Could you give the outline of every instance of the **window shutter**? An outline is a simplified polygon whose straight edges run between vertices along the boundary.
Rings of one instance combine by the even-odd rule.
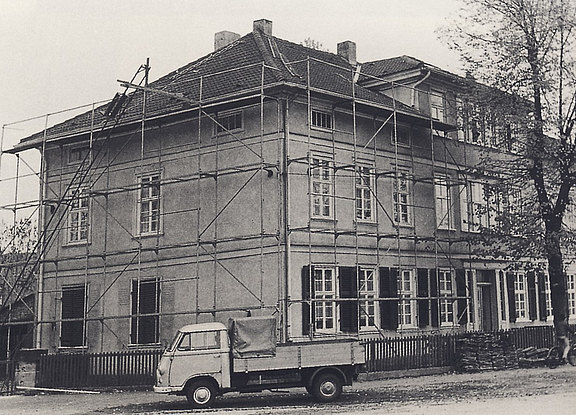
[[[311,332],[311,313],[312,309],[309,300],[314,296],[313,291],[313,284],[311,284],[311,280],[313,277],[314,268],[307,265],[302,268],[302,331],[303,335],[309,335]]]
[[[439,302],[438,295],[439,297],[438,282],[438,274],[436,269],[430,269],[430,296],[435,298],[430,301],[430,323],[432,327],[439,327]]]
[[[456,293],[458,297],[465,297],[467,292],[466,287],[466,269],[456,269]],[[468,319],[467,300],[463,298],[458,298],[457,302],[458,324],[462,325],[468,323]]]
[[[398,289],[397,285],[398,281],[398,268],[391,268],[383,267],[379,269],[380,275],[380,298],[398,298]],[[381,325],[383,329],[396,330],[398,326],[398,300],[381,300],[380,305]]]
[[[538,275],[538,285],[537,283],[540,317],[540,321],[546,321],[548,312],[546,299],[545,282],[547,277],[545,273],[539,272]]]
[[[417,297],[429,297],[429,286],[428,269],[417,269]],[[418,323],[419,327],[426,327],[430,323],[429,306],[429,299],[417,299],[418,309]]]
[[[358,332],[358,300],[352,301],[340,302],[340,331],[356,333]],[[339,267],[339,294],[340,298],[353,298],[357,299],[357,272],[356,267]]]
[[[85,296],[86,294],[85,287],[66,287],[62,289],[61,298],[61,315],[62,319],[84,318],[85,302]],[[84,322],[80,320],[78,321],[63,321],[61,324],[61,331],[60,346],[67,347],[82,346],[84,343]]]
[[[528,312],[530,320],[534,321],[537,320],[537,295],[536,288],[535,273],[531,271],[526,274],[527,279],[528,291]]]
[[[507,293],[509,309],[509,322],[516,322],[515,294],[514,289],[514,273],[508,272],[506,275],[507,289]]]

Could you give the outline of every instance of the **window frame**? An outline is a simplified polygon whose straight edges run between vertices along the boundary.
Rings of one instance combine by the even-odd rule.
[[[354,187],[355,193],[355,204],[354,211],[355,221],[372,223],[376,221],[375,208],[376,178],[374,167],[370,166],[357,165],[355,169],[355,183]],[[364,215],[367,209],[370,209],[369,216]],[[362,217],[357,217],[360,212]],[[366,176],[368,180],[368,184],[366,184]]]
[[[445,268],[439,268],[438,271],[439,316],[439,322],[441,327],[453,327],[458,324],[457,320],[458,312],[456,299],[454,298],[456,294],[456,288],[455,273],[453,269]],[[445,277],[449,274],[449,278]]]
[[[327,266],[315,265],[313,269],[312,282],[314,289],[313,305],[314,309],[314,332],[326,334],[336,334],[339,330],[339,323],[338,319],[339,313],[339,308],[336,300],[338,299],[338,274],[337,267]],[[333,288],[328,289],[327,283],[328,279],[326,277],[328,273],[331,274],[330,280]],[[317,327],[320,320],[322,323],[321,328]],[[327,327],[330,321],[332,327]],[[320,274],[320,278],[316,277]]]
[[[334,119],[333,112],[328,111],[316,108],[312,108],[310,112],[310,125],[312,129],[316,129],[326,131],[334,131]],[[324,118],[328,123],[323,122]],[[318,123],[318,120],[322,121],[322,122]],[[322,125],[324,124],[330,124],[328,125]]]
[[[233,110],[223,111],[219,113],[214,117],[217,122],[213,122],[214,128],[213,136],[222,136],[226,135],[230,133],[234,133],[244,131],[244,112],[241,108],[240,110]],[[240,126],[233,125],[234,128],[228,128],[231,126],[226,122],[222,121],[227,120],[233,119],[235,124],[239,116]],[[222,128],[219,124],[222,124]]]
[[[77,144],[79,145],[70,145],[68,148],[68,152],[66,160],[68,165],[76,165],[83,164],[84,160],[89,161],[87,157],[90,153],[91,149],[89,145]],[[72,154],[80,153],[79,157],[72,159]]]
[[[406,125],[396,124],[396,126],[391,129],[391,145],[393,146],[397,144],[399,147],[403,147],[408,148],[412,145],[412,128]],[[404,139],[400,140],[397,139],[401,137],[405,137]],[[402,134],[399,133],[402,132]]]
[[[568,307],[568,315],[574,317],[576,314],[576,276],[573,274],[567,274],[567,285]]]
[[[359,267],[358,272],[358,287],[359,309],[359,316],[358,320],[359,330],[372,330],[377,327],[380,327],[379,314],[379,301],[376,300],[379,296],[378,276],[377,269],[370,267]]]
[[[314,219],[323,219],[334,220],[334,177],[333,160],[317,155],[313,155],[311,159],[309,177],[310,175],[310,216]],[[319,191],[315,191],[315,184],[318,184]],[[328,214],[324,214],[326,206],[328,207]],[[328,193],[323,192],[328,188]],[[318,213],[316,213],[316,207],[318,207]],[[326,203],[328,200],[328,205]]]
[[[530,321],[529,314],[529,307],[528,303],[529,299],[528,284],[526,273],[518,271],[514,273],[514,297],[516,317],[516,322],[526,322]]]
[[[90,239],[90,224],[91,220],[90,215],[90,207],[91,203],[90,198],[90,193],[87,186],[82,186],[77,188],[75,195],[76,196],[71,198],[68,210],[66,224],[66,245],[81,245],[89,243]],[[85,219],[85,224],[82,226],[82,220]],[[81,238],[83,233],[85,233],[85,237]]]
[[[138,184],[137,189],[136,212],[136,235],[142,237],[159,235],[163,233],[163,214],[162,216],[163,206],[162,175],[161,171],[136,175]],[[143,198],[144,182],[145,179],[152,179],[157,176],[157,182],[158,194]],[[148,229],[143,232],[142,225],[143,225],[142,218],[143,211],[142,207],[144,203],[147,203],[148,212]],[[153,212],[153,207],[152,202],[158,201],[158,207],[156,216]],[[157,229],[151,231],[152,223],[157,223]],[[152,188],[152,185],[147,185],[147,188]]]
[[[408,170],[398,169],[393,179],[393,220],[396,225],[400,226],[413,227],[412,197],[412,190],[411,175]],[[405,180],[405,186],[406,190],[402,193],[398,192],[401,180]],[[400,194],[401,195],[405,196],[406,200],[401,202],[399,199]],[[406,220],[400,220],[401,215],[406,215]],[[400,212],[400,207],[405,207],[405,212]]]
[[[417,328],[417,317],[416,313],[417,309],[416,290],[416,274],[413,269],[402,269],[398,271],[398,329],[406,329]]]
[[[429,97],[430,107],[430,113],[432,118],[439,121],[444,122],[446,121],[446,96],[445,92],[437,89],[431,89]],[[442,102],[440,103],[434,100],[433,97],[439,97]]]
[[[130,296],[130,321],[129,344],[133,346],[142,346],[159,344],[160,340],[160,321],[161,299],[160,278],[148,278],[130,280],[131,287]],[[155,290],[154,294],[155,298],[154,312],[150,313],[141,313],[141,295],[142,291],[141,287],[145,284],[155,284]],[[154,319],[154,326],[153,341],[149,342],[140,342],[142,334],[140,330],[141,324],[151,318]],[[135,290],[136,286],[138,290],[136,294]]]
[[[60,314],[61,320],[59,338],[59,348],[85,348],[86,346],[87,329],[86,320],[86,309],[88,294],[88,287],[83,284],[73,284],[71,285],[63,285],[60,289],[61,298],[60,299]],[[64,317],[64,292],[73,292],[71,298],[72,301],[77,300],[81,298],[83,300],[82,307],[82,316]],[[63,332],[69,328],[73,330],[72,326],[76,325],[81,326],[82,336],[81,340],[79,344],[62,344]],[[79,319],[72,321],[63,321],[68,318],[75,319]]]
[[[451,179],[449,176],[439,175],[434,175],[434,188],[435,198],[436,220],[436,225],[437,229],[448,230],[455,230],[454,209],[454,205],[452,192]],[[445,189],[445,194],[439,194],[440,189]],[[438,216],[442,210],[442,217]],[[441,208],[445,209],[445,211],[441,209]]]

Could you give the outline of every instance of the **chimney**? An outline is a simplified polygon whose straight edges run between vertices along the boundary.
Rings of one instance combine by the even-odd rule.
[[[259,31],[266,35],[271,36],[272,36],[272,21],[265,19],[261,19],[253,22],[253,31]]]
[[[337,54],[347,60],[350,65],[356,66],[357,62],[356,57],[356,46],[355,42],[349,41],[345,41],[337,44]]]
[[[219,31],[214,36],[214,51],[215,51],[228,45],[240,38],[240,35],[236,33],[228,31]]]

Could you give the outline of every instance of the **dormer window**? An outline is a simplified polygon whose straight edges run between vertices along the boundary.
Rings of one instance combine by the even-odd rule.
[[[312,126],[324,129],[332,130],[332,115],[329,113],[316,110],[312,110]]]

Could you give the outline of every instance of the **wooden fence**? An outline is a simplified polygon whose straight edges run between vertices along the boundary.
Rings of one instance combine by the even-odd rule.
[[[155,370],[162,352],[156,348],[151,350],[142,350],[100,353],[78,354],[57,354],[41,356],[38,365],[36,385],[40,387],[93,387],[154,385]]]
[[[100,353],[72,354],[54,354],[41,356],[37,368],[37,387],[93,387],[153,385],[156,366],[163,351],[156,349]],[[376,372],[437,367],[454,367],[456,360],[456,343],[463,333],[454,333],[400,337],[392,337],[363,340],[366,352],[366,364],[363,371]],[[551,347],[554,343],[554,332],[551,326],[517,328],[505,331],[515,348],[536,347]]]

